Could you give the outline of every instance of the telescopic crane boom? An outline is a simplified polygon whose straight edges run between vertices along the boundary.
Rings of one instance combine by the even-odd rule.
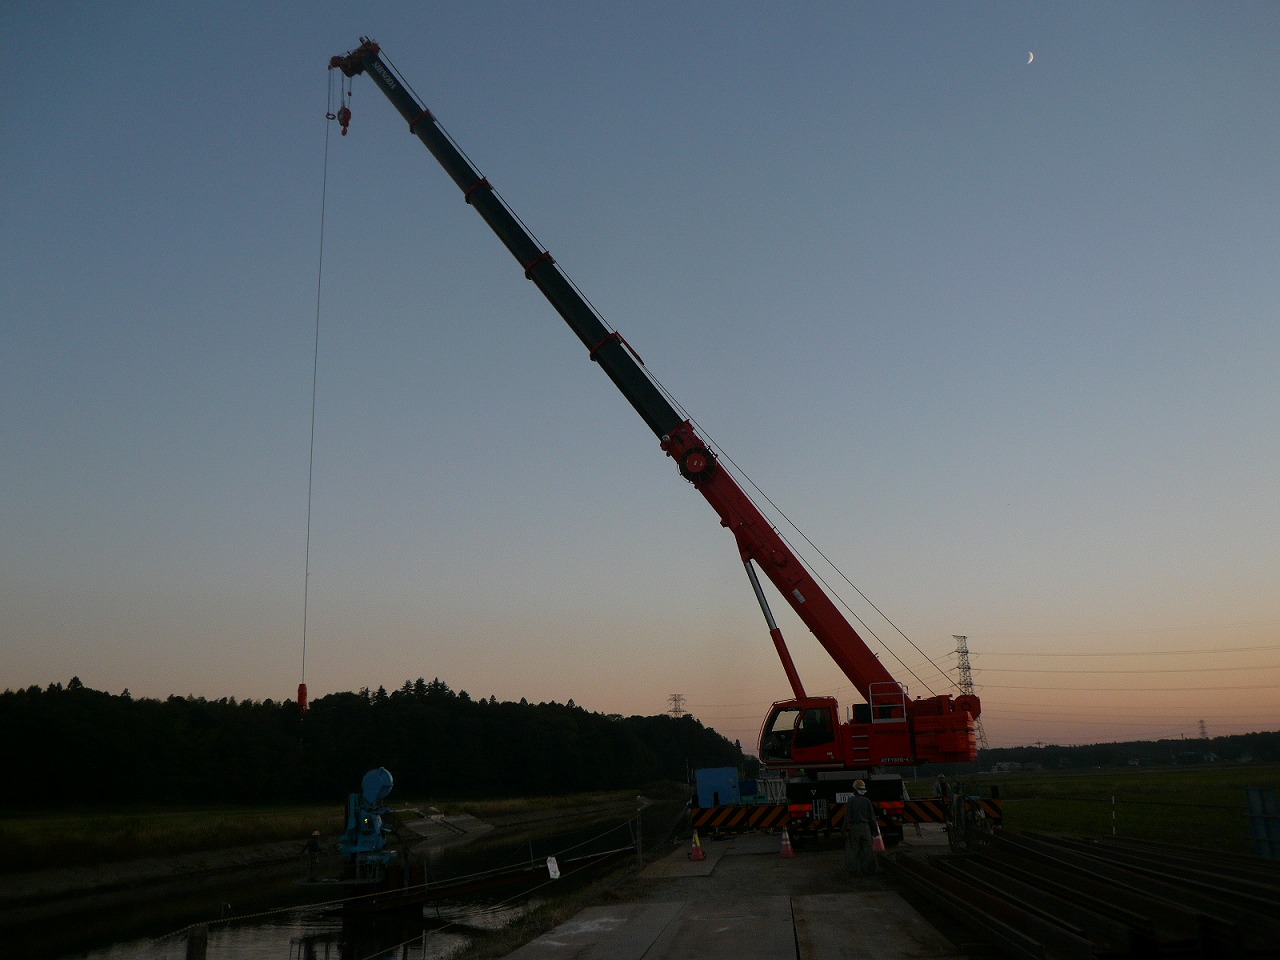
[[[813,770],[968,761],[976,757],[976,723],[981,708],[977,696],[908,698],[906,688],[895,680],[775,530],[684,417],[665,399],[621,335],[611,331],[478,171],[444,133],[431,111],[421,104],[384,60],[378,44],[364,37],[357,49],[331,59],[330,66],[350,78],[363,73],[371,77],[464,195],[575,334],[659,440],[661,449],[677,463],[681,475],[705,498],[734,537],[792,689],[793,699],[775,702],[761,729],[760,756],[766,767]],[[867,702],[855,706],[851,720],[842,722],[835,698],[807,696],[754,570],[759,569],[770,580]]]

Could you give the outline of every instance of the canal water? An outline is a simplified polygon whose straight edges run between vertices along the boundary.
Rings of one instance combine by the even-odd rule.
[[[64,954],[70,960],[187,960],[190,939],[203,936],[207,960],[366,960],[397,958],[420,960],[445,960],[471,943],[474,932],[501,928],[536,904],[534,900],[512,904],[467,902],[442,903],[425,910],[420,918],[412,919],[390,917],[344,925],[341,917],[322,909],[302,907],[274,911],[264,916],[209,924],[207,929],[195,928],[166,935],[120,941],[104,948]]]
[[[427,880],[439,883],[491,872],[524,868],[520,885],[493,888],[464,899],[434,900],[398,914],[344,921],[339,902],[359,891],[336,883],[301,884],[296,863],[241,873],[188,890],[157,887],[140,903],[73,916],[41,930],[22,931],[24,943],[10,943],[18,956],[50,960],[187,960],[190,940],[206,936],[206,960],[381,960],[385,958],[444,960],[469,945],[477,934],[502,928],[537,905],[587,883],[597,872],[585,866],[575,870],[572,859],[626,847],[634,838],[631,824],[597,822],[495,831],[465,845],[432,849],[427,855]],[[544,860],[557,853],[565,864],[561,878],[553,881]],[[648,836],[659,838],[658,822],[645,817]],[[0,946],[0,958],[11,955]]]

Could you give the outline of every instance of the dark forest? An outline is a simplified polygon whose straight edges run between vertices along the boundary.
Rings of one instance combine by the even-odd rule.
[[[304,717],[294,701],[185,698],[147,699],[92,690],[74,678],[65,687],[60,683],[0,693],[0,755],[12,781],[0,804],[11,809],[133,804],[282,803],[326,802],[355,788],[366,770],[382,765],[394,773],[398,796],[420,800],[547,795],[636,788],[658,780],[685,780],[688,768],[746,765],[741,748],[688,715],[622,716],[589,712],[573,704],[512,702],[473,698],[438,679],[406,681],[399,689],[334,693],[314,700]]]

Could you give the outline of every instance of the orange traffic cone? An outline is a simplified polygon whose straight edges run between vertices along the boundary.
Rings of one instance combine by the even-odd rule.
[[[705,861],[706,857],[705,852],[701,846],[696,829],[692,836],[692,847],[690,857],[691,861]]]
[[[782,836],[780,856],[784,859],[789,859],[795,856],[793,847],[789,837],[788,831],[784,828]]]

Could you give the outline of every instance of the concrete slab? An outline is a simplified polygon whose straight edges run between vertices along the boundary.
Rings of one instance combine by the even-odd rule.
[[[680,911],[684,904],[676,902],[620,904],[586,909],[570,920],[508,955],[519,960],[637,960],[648,958],[649,949]]]
[[[848,894],[803,896],[794,899],[795,935],[799,960],[853,960],[858,957],[882,960],[964,960],[965,954],[959,951],[898,894],[884,891],[868,891]]]
[[[681,849],[647,866],[641,873],[641,878],[647,880],[682,877],[710,876],[722,858],[729,856],[779,856],[781,847],[780,836],[759,835],[744,835],[727,839],[709,841],[701,845],[706,857],[703,861],[694,861],[691,857],[691,850]]]
[[[705,960],[867,960],[961,960],[966,957],[896,893],[880,891],[790,897],[781,895],[717,901],[630,903],[590,909],[509,955],[517,960],[685,960],[692,956]]]
[[[790,897],[772,896],[732,901],[693,902],[685,904],[653,944],[650,952],[644,954],[644,960],[688,960],[693,957],[703,960],[795,960],[795,938]]]
[[[570,921],[508,955],[515,960],[685,960],[692,956],[705,960],[796,960],[790,897],[778,896],[747,900],[694,903],[670,902],[619,905],[587,909]]]
[[[850,878],[843,871],[840,847],[803,849],[792,859],[780,858],[781,835],[756,834],[705,842],[706,860],[691,861],[689,848],[677,849],[646,867],[622,897],[624,903],[590,909],[510,955],[521,960],[718,960],[839,960],[864,957],[876,960],[963,960],[964,955],[896,893],[885,889],[885,876]],[[905,842],[924,849],[945,840],[945,833],[926,830]]]
[[[718,844],[709,849],[703,848],[707,858],[702,861],[693,861],[689,850],[675,850],[669,855],[646,866],[641,872],[641,878],[647,880],[682,877],[710,876],[720,858],[726,853],[727,847]]]
[[[713,845],[725,844],[727,846],[726,855],[764,856],[769,855],[780,858],[781,850],[781,834],[746,834],[724,841],[715,841]]]

